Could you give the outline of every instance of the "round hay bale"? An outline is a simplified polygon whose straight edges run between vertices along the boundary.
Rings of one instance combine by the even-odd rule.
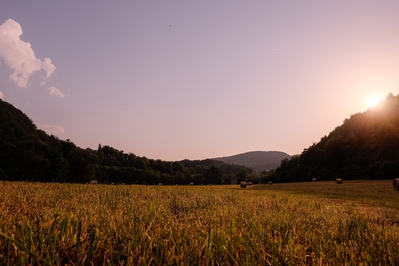
[[[247,182],[248,186],[252,186],[252,182],[248,182],[248,184]]]
[[[318,180],[316,178],[312,178],[312,182],[316,182]]]
[[[191,186],[192,186],[195,184],[193,183],[188,184]]]
[[[399,191],[399,178],[395,178],[393,181],[393,187],[395,191]]]
[[[336,183],[338,184],[342,184],[343,180],[342,182],[342,178],[336,178]]]
[[[162,183],[158,183],[158,186],[162,186]]]
[[[272,185],[272,181],[269,181],[268,184],[271,185]]]
[[[241,181],[240,186],[242,188],[246,188],[247,184],[247,182],[245,181]]]

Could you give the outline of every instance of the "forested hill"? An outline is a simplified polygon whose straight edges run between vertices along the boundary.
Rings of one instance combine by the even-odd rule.
[[[207,160],[171,162],[140,157],[132,153],[125,153],[112,147],[99,145],[97,150],[87,149],[82,149],[69,140],[64,141],[37,128],[29,117],[12,105],[0,99],[0,180],[23,181],[64,182],[84,183],[95,179],[102,183],[171,184],[188,184],[192,182],[196,184],[207,184],[234,183],[245,174],[250,174],[252,170],[246,167],[228,164],[214,160]]]
[[[283,160],[280,166],[276,169],[275,173],[269,177],[272,181],[281,182],[308,181],[314,178],[321,180],[330,180],[338,176],[347,179],[390,179],[399,175],[399,96],[394,96],[390,94],[378,105],[362,113],[358,113],[345,120],[342,125],[338,126],[327,136],[322,137],[321,140],[303,151],[299,156],[295,156],[288,160]]]
[[[274,169],[279,166],[282,160],[292,158],[289,154],[283,152],[277,151],[253,151],[230,156],[214,158],[212,159],[222,161],[226,163],[241,165],[249,167],[258,172],[270,170]]]

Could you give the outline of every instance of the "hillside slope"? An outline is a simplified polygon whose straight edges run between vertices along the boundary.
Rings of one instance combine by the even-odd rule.
[[[299,156],[295,156],[288,160],[283,160],[281,165],[277,168],[275,173],[271,178],[275,181],[285,182],[304,181],[308,181],[314,178],[321,180],[331,180],[338,176],[347,179],[390,179],[399,176],[399,95],[394,97],[391,93],[378,105],[362,113],[353,114],[349,119],[344,120],[343,124],[337,127],[327,136],[322,137],[320,141],[306,149]]]
[[[1,142],[13,142],[24,137],[26,135],[30,134],[37,135],[37,128],[29,118],[23,112],[16,108],[12,105],[0,99],[0,138]]]
[[[95,170],[98,159],[91,152],[81,149],[71,142],[61,140],[38,129],[29,117],[11,104],[0,99],[0,179],[15,181],[35,181],[48,182],[52,181],[65,182],[86,182],[94,177]]]
[[[222,161],[226,163],[241,165],[252,168],[254,170],[260,172],[262,171],[274,169],[279,166],[282,160],[292,158],[289,154],[283,152],[277,151],[253,151],[231,156],[214,158],[212,159]]]

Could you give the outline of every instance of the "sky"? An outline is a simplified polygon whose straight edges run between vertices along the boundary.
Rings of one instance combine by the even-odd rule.
[[[291,155],[298,154],[340,125],[353,114],[366,111],[371,97],[385,98],[389,93],[398,95],[399,88],[399,1],[337,0],[332,1],[256,0],[251,1],[219,0],[184,1],[180,0],[144,1],[75,0],[63,1],[25,1],[3,0],[0,9],[0,98],[12,104],[30,117],[37,127],[64,140],[69,139],[80,147],[96,149],[100,144],[149,158],[173,161],[187,159],[196,160],[237,154],[250,151],[282,151]]]

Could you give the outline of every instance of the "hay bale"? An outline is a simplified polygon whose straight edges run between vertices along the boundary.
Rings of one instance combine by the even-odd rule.
[[[247,182],[248,186],[252,186],[252,182],[248,182],[248,184]]]
[[[90,184],[98,184],[98,181],[96,180],[92,180],[91,179]]]
[[[318,180],[316,178],[312,178],[312,182],[316,182]]]
[[[192,186],[195,184],[193,183],[188,184],[191,186]]]
[[[336,178],[336,183],[338,184],[342,184],[343,180],[342,182],[342,178]]]
[[[245,181],[241,181],[240,186],[242,188],[246,188],[247,184],[247,182]]]
[[[393,186],[394,190],[399,191],[399,178],[395,178],[393,181]]]
[[[158,183],[158,186],[162,186],[162,183]]]
[[[271,185],[272,185],[272,181],[269,181],[268,184]]]

